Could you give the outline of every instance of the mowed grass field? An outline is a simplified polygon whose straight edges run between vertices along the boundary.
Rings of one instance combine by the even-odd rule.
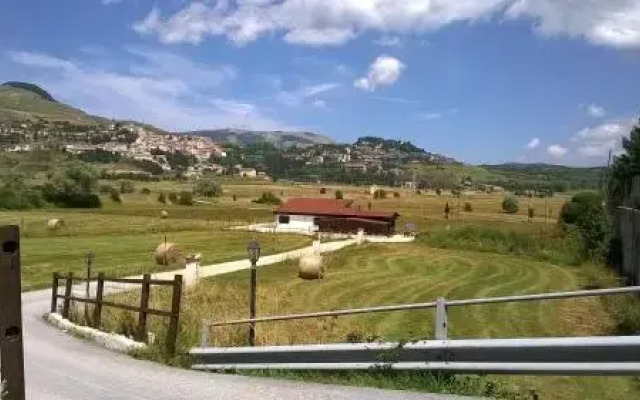
[[[579,289],[595,285],[612,286],[617,277],[598,266],[586,264],[579,267],[563,266],[530,260],[515,256],[469,251],[431,248],[419,242],[410,244],[376,245],[349,248],[325,257],[327,273],[323,281],[305,281],[297,278],[297,263],[287,262],[259,269],[258,315],[263,316],[367,306],[431,301],[441,296],[451,299],[458,299]],[[474,306],[450,309],[449,314],[449,333],[452,338],[489,337],[493,338],[598,335],[610,335],[616,324],[600,298]],[[382,340],[408,341],[433,337],[434,314],[432,310],[424,310],[258,324],[257,338],[259,345],[276,344],[323,343],[351,341]],[[205,279],[196,287],[186,291],[181,319],[180,348],[185,351],[199,343],[202,318],[216,321],[246,318],[248,306],[248,271],[241,272]],[[631,399],[640,395],[640,386],[634,378],[560,377],[491,377],[523,395],[533,389],[543,399]],[[213,345],[226,346],[246,345],[247,327],[212,328],[211,339]],[[106,321],[109,330],[124,326],[135,327],[135,317],[110,310]],[[153,307],[163,308],[169,305],[168,291],[158,290],[151,295]],[[165,325],[161,319],[154,319],[150,329],[161,339],[164,335]],[[127,298],[132,304],[138,301],[137,293]]]

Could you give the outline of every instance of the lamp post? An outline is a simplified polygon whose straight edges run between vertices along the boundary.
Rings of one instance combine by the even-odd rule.
[[[251,240],[248,245],[247,250],[251,264],[250,273],[250,282],[249,305],[249,319],[255,319],[256,301],[256,291],[257,275],[256,266],[260,256],[260,243],[256,240]],[[250,346],[255,346],[255,322],[250,322],[249,341]]]
[[[86,258],[87,273],[86,290],[86,298],[89,299],[90,297],[90,285],[91,273],[92,265],[94,257],[94,253],[91,251],[87,253]],[[88,303],[85,303],[85,320],[87,321],[89,320],[89,316]]]

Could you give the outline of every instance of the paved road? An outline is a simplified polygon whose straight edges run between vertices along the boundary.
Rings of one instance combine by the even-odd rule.
[[[419,399],[424,400],[461,400],[463,397],[348,387],[207,373],[174,368],[154,363],[134,359],[126,355],[109,351],[93,343],[75,338],[48,325],[42,318],[50,306],[50,290],[23,293],[23,322],[27,400],[139,400],[143,399],[164,400],[195,399],[243,399],[326,400],[330,399],[369,400]],[[248,267],[247,260],[207,267],[207,275],[214,275]]]

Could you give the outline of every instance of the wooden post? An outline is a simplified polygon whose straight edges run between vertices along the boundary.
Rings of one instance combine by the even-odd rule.
[[[63,318],[68,319],[69,317],[70,302],[70,298],[72,295],[73,273],[69,272],[66,279],[65,291],[62,314]]]
[[[182,289],[182,275],[175,275],[174,278],[172,300],[172,306],[171,311],[172,315],[170,318],[169,329],[167,335],[167,340],[166,347],[168,355],[174,355],[176,347],[179,324],[179,319],[181,299]]]
[[[137,339],[146,343],[148,339],[147,328],[147,318],[149,306],[150,288],[150,284],[151,274],[143,274],[143,281],[141,290],[141,294],[140,311],[139,311]]]
[[[0,239],[2,246],[0,253],[0,376],[3,381],[3,388],[6,394],[2,393],[2,399],[7,400],[25,400],[24,377],[24,364],[23,341],[22,319],[20,245],[20,232],[18,226],[2,226],[0,230]]]
[[[252,260],[252,264],[250,270],[250,281],[249,304],[249,318],[254,320],[256,312],[256,293],[257,279],[256,262]],[[249,346],[255,346],[256,326],[255,322],[251,322],[249,326]]]
[[[57,272],[53,273],[52,285],[52,289],[51,308],[51,313],[56,313],[57,311],[57,301],[58,289],[59,277]]]
[[[95,328],[99,328],[101,325],[101,320],[102,306],[104,287],[104,281],[105,277],[104,273],[99,273],[97,280],[96,297],[95,299],[96,301],[94,309],[93,322]]]

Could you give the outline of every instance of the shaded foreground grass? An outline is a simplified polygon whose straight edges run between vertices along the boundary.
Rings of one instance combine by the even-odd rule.
[[[428,301],[444,295],[447,299],[457,299],[577,289],[593,285],[614,286],[617,282],[615,275],[601,267],[587,264],[577,267],[540,262],[527,258],[481,252],[429,248],[420,243],[401,245],[370,245],[325,256],[328,271],[324,281],[303,282],[296,277],[296,263],[286,262],[259,270],[258,315],[268,315],[376,305]],[[580,299],[477,306],[451,309],[449,316],[450,334],[453,338],[605,335],[617,331],[619,323],[601,298]],[[432,337],[433,311],[414,311],[262,324],[258,326],[258,344],[288,344],[378,340],[414,340]],[[181,319],[179,348],[183,354],[199,342],[201,319],[224,320],[247,317],[248,271],[242,271],[205,280],[185,293]],[[526,396],[533,389],[543,399],[608,399],[631,398],[640,395],[640,389],[633,378],[551,377],[493,377],[477,384],[481,394],[487,384],[504,391],[506,398],[516,392]],[[439,387],[420,374],[395,372],[391,375],[317,373],[305,374],[291,372],[274,375],[305,379],[396,388],[396,382],[408,382],[405,388],[434,391]],[[234,346],[247,344],[247,326],[218,328],[211,331],[213,345]],[[105,318],[105,329],[133,332],[136,320],[131,314],[110,310]],[[165,328],[164,321],[153,318],[150,329],[160,339],[143,357],[162,359],[160,352]],[[167,308],[169,293],[162,290],[152,293],[151,300],[153,308]],[[120,295],[121,301],[138,302],[137,294]],[[465,387],[455,380],[449,388]],[[628,301],[638,306],[638,300],[627,296]]]

